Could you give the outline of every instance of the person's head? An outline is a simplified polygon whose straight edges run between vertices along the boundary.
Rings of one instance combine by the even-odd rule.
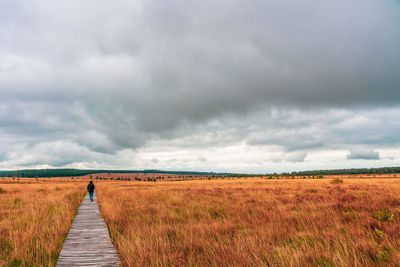
[[[90,183],[93,183],[91,180]]]

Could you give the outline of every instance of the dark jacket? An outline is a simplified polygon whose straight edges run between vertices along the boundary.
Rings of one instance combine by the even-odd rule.
[[[93,192],[95,188],[95,187],[93,183],[89,183],[87,187],[88,192]]]

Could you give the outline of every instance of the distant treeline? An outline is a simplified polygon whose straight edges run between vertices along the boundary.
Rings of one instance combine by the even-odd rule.
[[[289,174],[291,175],[299,176],[310,175],[336,175],[357,174],[385,174],[396,173],[400,173],[400,167],[382,167],[380,168],[367,168],[347,169],[325,170],[315,170],[307,171],[293,172]]]
[[[67,177],[80,176],[99,173],[146,173],[160,173],[182,175],[230,175],[226,173],[202,172],[180,171],[172,171],[150,170],[91,170],[69,169],[39,169],[41,170],[33,169],[26,169],[24,170],[4,171],[0,171],[0,177],[22,177],[27,178],[58,177]]]

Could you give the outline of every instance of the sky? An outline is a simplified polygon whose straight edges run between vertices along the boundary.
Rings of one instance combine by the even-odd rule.
[[[0,169],[35,168],[150,169],[257,173],[323,169],[400,166],[400,0],[281,0],[219,0],[186,1],[182,0],[86,0],[77,2],[68,0],[1,0],[0,5]]]

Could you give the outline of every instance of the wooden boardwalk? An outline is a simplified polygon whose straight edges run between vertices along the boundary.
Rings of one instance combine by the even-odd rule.
[[[103,219],[99,214],[99,207],[98,207],[96,195],[94,195],[94,201],[91,202],[87,193],[80,206],[69,231],[66,239],[64,243],[56,266],[121,266],[120,260],[110,239],[108,229]]]

